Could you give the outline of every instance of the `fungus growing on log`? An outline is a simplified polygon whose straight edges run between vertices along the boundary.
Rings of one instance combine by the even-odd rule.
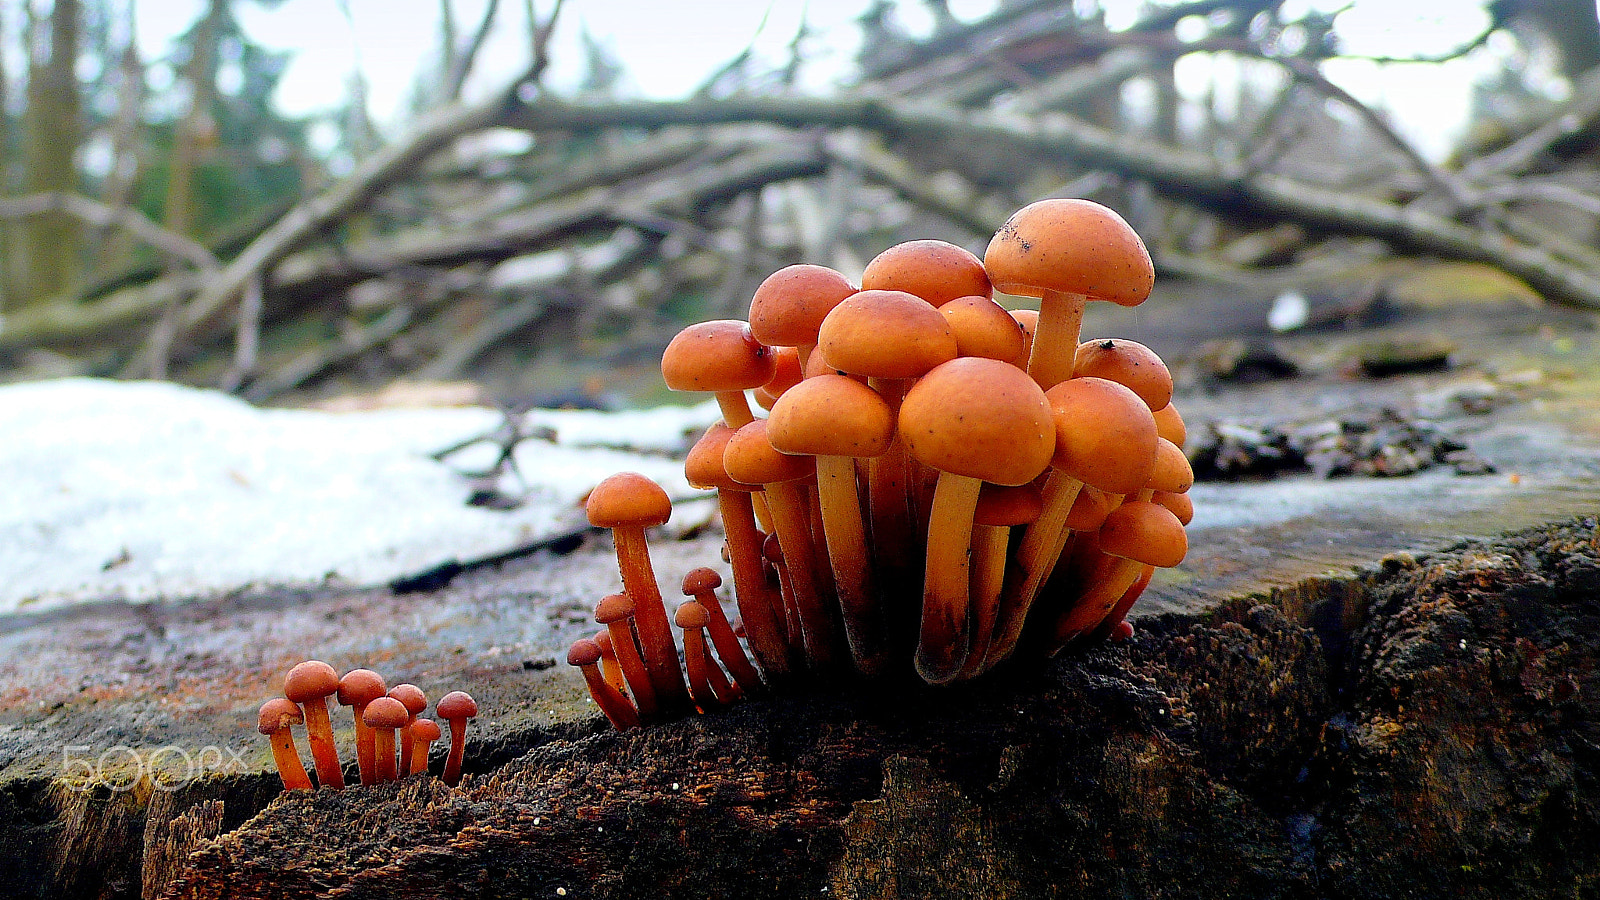
[[[387,693],[387,686],[382,676],[370,669],[359,668],[344,674],[336,694],[340,705],[352,707],[357,743],[358,761],[361,783],[365,785],[377,784],[374,736],[363,717],[366,706]]]
[[[568,664],[581,669],[592,699],[618,731],[638,727],[640,723],[638,712],[622,692],[608,682],[600,671],[601,649],[594,640],[585,638],[575,641],[570,647],[567,658]]]
[[[343,776],[334,740],[328,710],[328,698],[338,692],[340,680],[336,671],[325,662],[313,660],[297,664],[285,675],[284,696],[289,700],[302,706],[307,729],[307,737],[319,783],[336,790],[344,788]]]
[[[624,472],[606,478],[590,492],[586,505],[588,520],[593,525],[611,529],[624,590],[635,603],[634,615],[643,654],[658,705],[668,712],[686,709],[689,699],[682,677],[669,621],[648,551],[645,529],[664,524],[670,519],[672,504],[666,492],[652,480],[638,473]]]
[[[722,578],[704,567],[689,573],[675,617],[683,635],[681,666],[643,545],[643,527],[618,541],[625,591],[605,598],[596,612],[617,659],[608,682],[602,646],[575,645],[572,658],[588,679],[634,704],[645,723],[696,707],[706,712],[745,692],[791,685],[799,674],[837,676],[851,663],[857,677],[889,680],[913,671],[930,684],[979,678],[1009,662],[1037,664],[1065,642],[1127,637],[1126,615],[1158,567],[1181,561],[1193,475],[1181,450],[1185,435],[1167,366],[1145,345],[1117,337],[1078,342],[1080,316],[1089,298],[1135,306],[1151,292],[1154,271],[1142,241],[1116,212],[1086,200],[1045,200],[1020,209],[994,234],[983,259],[942,240],[911,241],[888,248],[865,268],[859,290],[836,270],[802,263],[773,272],[754,293],[749,323],[722,319],[684,328],[663,357],[663,374],[672,388],[756,393],[768,417],[748,419],[737,410],[698,439],[684,464],[690,485],[717,492],[736,602],[754,666],[714,594]],[[995,292],[1039,298],[1040,310],[1008,310],[994,301]],[[661,658],[684,693],[683,708],[662,696]],[[625,554],[645,560],[631,574]],[[657,519],[670,510],[662,492]]]
[[[453,691],[444,696],[435,707],[436,715],[450,724],[451,746],[441,777],[446,784],[453,787],[460,783],[465,747],[465,738],[468,721],[478,715],[479,710],[476,702],[467,692]]]
[[[362,720],[374,735],[375,769],[377,783],[384,783],[397,780],[398,772],[396,753],[396,731],[410,723],[411,715],[402,702],[391,697],[385,696],[374,699],[367,704],[362,714]]]
[[[400,751],[399,773],[404,774],[410,772],[412,747],[411,733],[415,720],[427,707],[427,698],[425,693],[414,684],[402,683],[392,688],[387,692],[388,696],[401,702],[405,707],[409,716],[406,724],[401,727],[397,740]]]
[[[311,790],[311,782],[295,747],[290,726],[303,722],[304,718],[299,706],[286,698],[275,698],[263,704],[259,711],[258,731],[269,738],[275,761],[285,790]]]
[[[442,731],[435,721],[425,718],[417,718],[410,727],[411,744],[410,763],[405,772],[410,775],[425,774],[428,768],[430,747],[442,736]]]

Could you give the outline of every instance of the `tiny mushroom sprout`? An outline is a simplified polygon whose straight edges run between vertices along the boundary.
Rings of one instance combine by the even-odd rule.
[[[1013,214],[995,233],[984,256],[984,265],[995,288],[1009,295],[1039,298],[1040,306],[1028,371],[1045,390],[1072,376],[1078,334],[1086,301],[1093,298],[1132,307],[1145,301],[1154,283],[1154,268],[1144,243],[1121,216],[1103,205],[1082,199],[1047,199],[1032,203]]]
[[[640,723],[638,712],[624,695],[606,680],[600,671],[601,649],[593,639],[583,638],[572,643],[567,656],[567,663],[581,670],[592,698],[613,726],[620,731],[638,727]]]
[[[970,555],[975,510],[983,484],[1021,485],[1039,476],[1050,462],[1056,431],[1045,394],[1029,376],[1010,364],[979,357],[963,357],[944,363],[927,374],[908,392],[900,411],[899,430],[912,456],[939,474],[929,517],[921,628],[916,657],[917,670],[930,684],[953,680],[963,668],[969,647]]]
[[[442,736],[442,731],[435,721],[425,718],[418,718],[410,725],[411,745],[410,764],[406,771],[410,775],[425,774],[428,768],[430,746]]]
[[[638,647],[635,618],[635,603],[626,593],[606,595],[595,608],[595,621],[608,629],[613,649],[640,716],[646,719],[654,717],[658,709],[652,679]]]
[[[588,520],[593,526],[611,528],[624,590],[635,603],[635,620],[644,657],[658,704],[667,712],[685,709],[689,699],[683,680],[670,625],[646,544],[645,529],[666,523],[671,515],[672,503],[665,491],[654,481],[639,473],[623,472],[606,478],[590,492],[586,505]]]
[[[325,662],[312,660],[297,664],[285,675],[284,694],[287,699],[303,707],[309,745],[320,785],[338,790],[344,787],[343,777],[328,711],[328,698],[338,692],[340,681],[337,671]]]
[[[364,722],[374,735],[376,776],[379,783],[397,780],[396,739],[396,730],[405,726],[411,721],[411,715],[402,702],[391,697],[386,696],[375,699],[367,704],[362,716]]]
[[[371,669],[359,668],[345,674],[341,680],[337,693],[339,704],[352,707],[357,741],[358,763],[362,785],[377,784],[377,776],[374,733],[365,723],[363,716],[366,706],[387,693],[387,686],[382,676]]]
[[[751,331],[756,339],[767,346],[796,348],[800,366],[803,370],[817,342],[817,335],[824,317],[838,304],[857,290],[840,272],[824,266],[803,263],[784,267],[768,276],[758,287],[752,298],[749,319]]]
[[[312,784],[295,748],[290,725],[303,722],[303,715],[299,707],[292,701],[285,698],[274,698],[263,704],[259,711],[258,731],[269,738],[275,761],[285,790],[311,790]]]
[[[942,240],[923,239],[899,243],[878,254],[864,269],[861,281],[862,290],[882,289],[908,292],[921,298],[932,306],[941,307],[954,299],[971,295],[992,297],[993,289],[981,259],[965,249]]]
[[[402,774],[410,771],[412,747],[411,734],[415,719],[426,709],[428,701],[425,693],[416,684],[402,683],[388,690],[387,696],[400,701],[408,711],[409,717],[408,722],[402,727],[397,739],[400,750],[400,759],[399,770]]]
[[[461,691],[452,691],[439,700],[435,708],[436,715],[450,723],[451,737],[451,746],[441,778],[448,785],[453,787],[459,785],[464,757],[467,722],[478,715],[478,705],[470,695]]]
[[[600,664],[602,674],[606,681],[619,692],[626,692],[626,682],[611,637],[609,629],[602,627],[591,638],[596,644],[601,653]]]
[[[786,454],[815,456],[818,498],[827,554],[836,581],[847,641],[857,670],[866,675],[880,674],[887,662],[888,642],[868,551],[865,523],[857,486],[856,460],[877,458],[888,451],[895,432],[895,413],[876,391],[843,375],[823,374],[797,384],[776,401],[767,422],[767,437],[775,449]]]
[[[692,447],[685,461],[685,478],[693,487],[716,490],[726,541],[725,546],[735,586],[737,603],[750,645],[768,680],[781,683],[790,673],[790,651],[781,620],[782,602],[778,592],[767,584],[762,553],[762,538],[755,515],[752,494],[758,488],[734,480],[728,474],[725,462],[725,450],[735,431],[725,424],[716,422]]]
[[[661,366],[665,383],[670,390],[713,392],[727,424],[736,429],[754,418],[744,391],[762,387],[774,377],[776,360],[772,351],[755,340],[747,323],[735,320],[713,320],[688,326],[675,336],[664,351]]]
[[[715,590],[722,585],[722,577],[710,567],[697,567],[686,574],[682,586],[684,594],[695,599],[705,608],[708,615],[707,633],[718,656],[745,694],[758,694],[764,689],[760,676],[745,654],[732,627],[715,595]]]

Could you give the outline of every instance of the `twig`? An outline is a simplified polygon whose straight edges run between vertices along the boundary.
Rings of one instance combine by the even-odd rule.
[[[452,66],[445,76],[444,98],[453,102],[460,99],[465,82],[469,76],[477,58],[491,31],[498,9],[500,0],[488,0],[478,27],[464,48],[453,54]]]

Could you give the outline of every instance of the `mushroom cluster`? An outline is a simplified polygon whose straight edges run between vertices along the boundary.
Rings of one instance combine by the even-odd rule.
[[[260,709],[258,730],[268,737],[285,790],[311,789],[313,785],[296,748],[291,726],[304,724],[318,785],[338,790],[344,787],[344,773],[336,747],[329,709],[330,698],[352,709],[359,777],[364,786],[428,772],[430,746],[442,737],[442,730],[436,720],[420,717],[429,704],[425,693],[414,684],[404,683],[389,687],[379,672],[359,667],[340,677],[330,664],[310,659],[291,668],[284,680],[283,696],[268,700]],[[466,692],[452,691],[435,704],[435,715],[450,724],[451,745],[439,777],[453,787],[460,782],[467,722],[478,715],[477,703]]]
[[[583,669],[594,700],[618,729],[725,704],[798,678],[890,678],[913,671],[931,685],[978,678],[1010,660],[1047,657],[1074,642],[1131,636],[1125,616],[1158,567],[1176,566],[1185,556],[1192,473],[1182,450],[1184,421],[1171,404],[1172,378],[1159,356],[1137,342],[1113,338],[1079,339],[1080,320],[1088,300],[1138,305],[1153,288],[1153,264],[1140,238],[1115,211],[1086,200],[1044,200],[1019,210],[997,231],[983,259],[951,243],[924,239],[891,246],[868,264],[858,286],[827,266],[794,264],[769,275],[753,295],[748,321],[718,320],[688,326],[664,350],[661,369],[669,389],[713,393],[723,415],[693,446],[685,465],[689,483],[716,492],[746,651],[715,596],[721,578],[707,568],[688,573],[673,620],[682,631],[681,658],[645,544],[645,529],[667,522],[672,507],[664,490],[639,474],[621,473],[599,484],[586,501],[590,522],[613,530],[623,589],[598,604],[599,634],[574,643],[568,662]],[[1039,299],[1039,311],[1009,311],[994,300],[994,292]]]

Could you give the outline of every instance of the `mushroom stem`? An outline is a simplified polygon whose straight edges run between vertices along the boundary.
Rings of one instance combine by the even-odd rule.
[[[418,719],[412,726],[412,752],[410,756],[410,764],[406,771],[411,775],[425,774],[428,770],[429,750],[433,742],[441,736],[441,731],[436,722],[430,719]]]
[[[1107,556],[1096,570],[1087,590],[1080,595],[1056,621],[1054,635],[1054,646],[1059,649],[1104,621],[1117,602],[1138,581],[1144,565],[1136,560]]]
[[[884,454],[869,459],[866,465],[867,505],[872,537],[872,551],[881,582],[889,592],[913,580],[905,576],[915,557],[916,536],[911,506],[911,459],[904,442],[897,433]],[[876,390],[897,417],[903,399],[912,382],[907,379],[869,378],[869,386]]]
[[[1045,391],[1072,376],[1082,319],[1087,300],[1085,295],[1044,289],[1040,302],[1039,317],[1035,328],[1031,353],[1028,364],[1028,373]]]
[[[854,458],[846,456],[818,456],[816,460],[818,493],[824,540],[835,579],[846,639],[857,671],[869,676],[881,673],[886,665],[888,653],[872,569],[867,550],[868,545],[857,485]]]
[[[665,711],[686,708],[689,702],[670,625],[648,552],[644,528],[637,526],[620,526],[613,529],[614,541],[625,591],[635,603],[634,618],[638,632],[640,645],[657,703]]]
[[[275,762],[286,790],[311,790],[312,784],[295,747],[292,734],[288,728],[283,728],[269,736]]]
[[[466,692],[454,691],[441,698],[435,708],[436,714],[450,723],[451,735],[451,747],[441,777],[446,784],[452,787],[459,785],[464,760],[465,740],[468,721],[478,713],[477,703]]]
[[[836,668],[838,663],[837,645],[838,637],[833,627],[831,614],[821,595],[812,566],[815,553],[801,487],[796,482],[777,482],[766,486],[776,533],[785,563],[785,571],[792,588],[801,626],[801,635],[807,659],[816,669],[824,671]]]
[[[602,616],[597,606],[597,618],[602,618],[611,635],[611,642],[634,702],[642,718],[650,718],[656,715],[658,707],[652,679],[638,647],[635,629],[635,617],[632,612],[612,618],[609,614]],[[602,600],[601,607],[611,604],[632,606],[631,599],[624,594],[609,596]]]
[[[333,737],[326,696],[307,700],[303,705],[307,731],[307,738],[320,784],[338,790],[344,786],[342,771]]]
[[[736,429],[752,421],[754,417],[749,405],[748,399],[744,391],[717,391],[714,395],[725,423],[730,427]]]
[[[1091,638],[1095,640],[1104,640],[1110,638],[1119,626],[1125,622],[1126,614],[1137,601],[1152,580],[1155,567],[1146,563],[1137,578],[1119,599],[1111,611],[1093,631]]]
[[[593,640],[581,639],[573,644],[568,655],[568,664],[580,668],[592,698],[615,728],[620,731],[638,727],[640,723],[637,711],[624,695],[606,680],[600,669],[601,650]]]
[[[916,660],[917,670],[926,681],[935,684],[948,682],[958,675],[967,655],[970,596],[970,556],[974,514],[983,482],[979,479],[947,472],[940,474],[934,496],[929,525],[921,624]]]
[[[600,666],[603,677],[610,685],[620,693],[625,693],[626,687],[625,677],[621,668],[611,636],[608,628],[601,628],[592,638],[601,652]]]
[[[391,782],[397,779],[396,744],[396,729],[383,727],[373,729],[375,740],[376,777],[379,783]]]
[[[692,617],[680,611],[678,620],[683,630],[684,654],[690,693],[701,712],[709,712],[720,706],[721,702],[712,688],[709,671],[714,665],[708,657],[702,622],[705,616],[698,604],[691,600],[683,606],[698,609]]]
[[[982,673],[989,647],[993,640],[998,620],[1000,601],[1006,570],[1006,558],[1011,530],[1010,526],[974,525],[972,537],[972,556],[970,585],[972,626],[966,661],[959,675],[960,678],[970,678]]]
[[[1058,469],[1050,469],[1043,488],[1043,508],[1038,519],[1026,527],[1016,553],[1016,564],[1008,576],[992,641],[986,653],[986,668],[996,665],[1012,652],[1020,638],[1029,611],[1042,586],[1049,577],[1070,533],[1065,525],[1084,482]]]
[[[726,536],[736,601],[750,647],[768,680],[778,685],[789,678],[791,672],[790,651],[785,639],[785,631],[778,618],[782,613],[782,601],[778,591],[772,590],[766,579],[761,550],[762,537],[757,529],[751,493],[719,489],[718,500]]]

